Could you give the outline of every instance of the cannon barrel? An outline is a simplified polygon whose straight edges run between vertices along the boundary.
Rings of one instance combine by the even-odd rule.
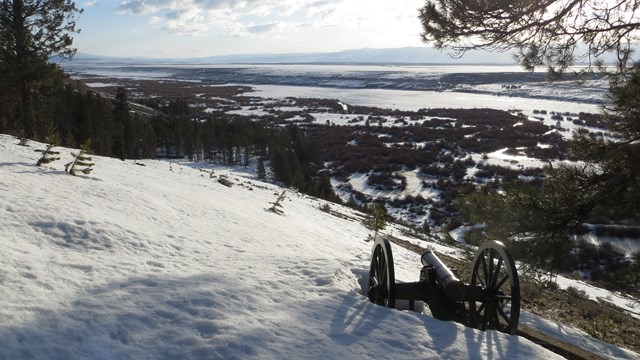
[[[432,267],[436,276],[436,281],[442,285],[446,297],[450,300],[455,302],[462,301],[468,301],[481,300],[483,297],[482,288],[479,286],[473,286],[467,285],[460,281],[446,265],[439,259],[435,253],[428,249],[422,256],[421,259],[423,266],[428,267]]]
[[[454,281],[459,281],[450,269],[439,259],[435,253],[428,249],[426,252],[422,254],[421,259],[423,266],[428,267],[430,266],[434,268],[436,274],[439,282],[445,286]]]

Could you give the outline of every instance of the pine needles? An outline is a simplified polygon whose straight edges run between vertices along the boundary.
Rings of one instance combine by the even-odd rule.
[[[38,161],[37,160],[36,166],[40,166],[46,164],[47,164],[60,159],[58,156],[61,152],[52,150],[58,145],[58,137],[54,135],[45,137],[45,142],[48,143],[46,150],[41,150],[37,149],[33,151],[42,153],[42,155]]]
[[[282,202],[285,198],[285,196],[286,190],[283,190],[278,196],[274,202],[270,203],[272,206],[269,210],[279,215],[283,214],[284,212],[282,209]]]
[[[78,172],[88,175],[93,169],[94,163],[90,162],[92,158],[88,155],[91,151],[91,140],[87,139],[80,149],[78,153],[72,152],[73,160],[65,165],[65,171],[70,174],[76,176]],[[44,150],[35,149],[34,151],[42,153],[42,155],[37,162],[36,166],[47,164],[60,159],[60,152],[53,149],[58,146],[58,135],[53,135],[45,137],[45,141],[48,147]]]
[[[374,203],[368,208],[368,213],[365,218],[363,222],[366,227],[374,233],[369,235],[366,241],[373,241],[381,230],[385,229],[386,225],[386,221],[387,211],[385,207],[380,203]]]
[[[76,176],[76,172],[79,171],[86,175],[88,175],[93,169],[92,167],[95,163],[90,162],[92,158],[87,154],[90,152],[91,145],[91,141],[89,138],[81,147],[79,153],[71,153],[74,158],[74,160],[70,162],[65,165],[65,171],[71,175]]]

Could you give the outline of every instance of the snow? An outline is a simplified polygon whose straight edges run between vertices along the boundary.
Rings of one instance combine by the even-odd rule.
[[[554,336],[554,337],[563,339],[564,342],[570,343],[579,348],[588,349],[593,353],[605,358],[614,359],[625,359],[630,358],[635,359],[640,358],[638,354],[627,351],[623,349],[613,347],[606,343],[589,337],[585,332],[557,323],[557,322],[541,318],[525,312],[521,312],[519,323],[523,325]]]
[[[225,113],[233,115],[252,116],[257,116],[257,117],[270,115],[271,114],[267,111],[261,108],[257,108],[254,106],[246,106],[241,109],[228,111]],[[213,109],[210,111],[208,111],[209,109],[205,110],[205,111],[210,112],[212,112],[212,110],[217,110],[218,109]]]
[[[504,148],[494,152],[486,154],[487,158],[486,160],[483,159],[483,155],[475,154],[470,155],[475,162],[482,162],[486,164],[501,166],[506,167],[511,167],[508,165],[521,165],[527,168],[541,168],[549,164],[548,162],[523,155],[514,155],[506,153],[510,148]]]
[[[369,266],[371,243],[365,242],[368,232],[359,221],[342,219],[319,210],[324,202],[287,190],[281,216],[267,210],[282,188],[258,181],[252,171],[187,163],[151,160],[125,161],[95,156],[92,175],[72,177],[62,170],[71,150],[60,149],[62,159],[39,168],[34,165],[44,144],[29,142],[30,147],[19,146],[15,138],[0,134],[0,295],[0,359],[129,359],[340,358],[519,359],[540,358],[555,359],[560,357],[525,339],[492,331],[482,332],[451,322],[441,322],[423,314],[384,308],[370,303],[362,293]],[[420,266],[418,255],[396,246],[393,250],[398,280],[416,281]],[[638,354],[610,346],[604,356],[638,358]],[[583,334],[579,338],[586,348],[600,343]],[[332,204],[332,209],[353,218],[354,211]],[[226,188],[216,180],[225,177],[234,184]]]
[[[419,170],[417,169],[407,171],[400,171],[396,173],[407,180],[407,185],[405,190],[395,190],[391,191],[385,190],[379,190],[372,187],[368,184],[369,175],[362,173],[355,173],[350,176],[348,183],[354,190],[370,196],[373,198],[393,198],[395,197],[404,198],[408,196],[417,196],[419,195],[425,198],[433,198],[438,196],[437,192],[428,188],[423,188],[422,184],[423,178],[419,174]]]
[[[396,109],[407,111],[416,111],[423,108],[463,108],[468,109],[489,107],[493,109],[504,110],[521,110],[528,114],[533,114],[533,110],[542,110],[577,113],[581,112],[600,113],[601,107],[592,103],[555,100],[476,93],[448,91],[417,91],[413,90],[365,89],[301,86],[252,84],[253,91],[252,95],[264,98],[276,98],[281,99],[289,97],[337,99],[341,102],[351,105],[370,106],[374,107]]]
[[[116,83],[109,83],[95,82],[93,83],[85,83],[85,85],[94,88],[115,87],[122,86]]]
[[[398,173],[407,180],[407,185],[404,194],[416,197],[419,195],[425,197],[432,197],[436,196],[430,191],[423,191],[422,180],[419,174],[420,171],[417,169],[409,171],[402,171]],[[427,195],[424,194],[427,193]]]
[[[633,299],[622,294],[612,292],[592,285],[579,280],[570,279],[564,276],[558,276],[556,280],[557,283],[561,289],[565,289],[569,287],[573,287],[586,293],[590,299],[615,305],[615,306],[624,310],[632,316],[636,318],[640,319],[640,304],[637,299]]]
[[[624,238],[605,236],[597,236],[593,233],[590,233],[579,236],[578,239],[596,245],[603,243],[609,243],[621,251],[628,256],[632,256],[635,252],[640,251],[640,239],[632,238]]]

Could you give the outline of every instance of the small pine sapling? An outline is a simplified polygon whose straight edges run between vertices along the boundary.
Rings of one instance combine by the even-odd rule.
[[[25,137],[18,137],[19,141],[18,145],[23,146],[29,146],[28,143],[29,143],[29,139]]]
[[[233,184],[232,182],[225,177],[224,176],[220,176],[220,178],[218,180],[219,183],[227,187],[231,188]]]
[[[38,161],[37,160],[36,166],[40,166],[60,159],[60,157],[56,156],[60,154],[60,152],[52,150],[58,145],[58,137],[55,135],[49,135],[51,136],[46,136],[44,140],[47,144],[47,148],[44,150],[39,150],[37,149],[33,151],[42,153],[42,155]]]
[[[320,206],[319,207],[320,210],[327,213],[330,213],[332,209],[331,210],[331,206],[327,203],[324,204]]]
[[[272,206],[269,210],[279,215],[283,214],[282,205],[282,201],[284,200],[285,196],[286,190],[284,190],[279,194],[277,198],[274,202],[270,203]]]
[[[90,153],[91,144],[91,140],[87,139],[80,149],[79,153],[71,153],[74,157],[73,161],[66,164],[65,167],[65,171],[70,174],[75,176],[77,171],[79,171],[86,175],[87,175],[93,170],[92,166],[95,164],[90,162],[92,158],[86,154]]]
[[[369,211],[364,221],[364,225],[370,230],[375,233],[368,235],[367,241],[375,240],[377,236],[379,231],[384,229],[386,226],[386,210],[382,204],[375,203],[370,206]]]

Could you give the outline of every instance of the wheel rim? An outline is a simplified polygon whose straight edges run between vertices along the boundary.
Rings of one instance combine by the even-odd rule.
[[[390,245],[386,239],[378,238],[374,244],[371,261],[368,286],[367,295],[371,302],[380,305],[393,308],[395,305],[395,297],[393,293],[395,283],[395,279],[392,256]]]
[[[480,286],[483,290],[483,299],[469,302],[469,310],[472,324],[483,330],[493,329],[512,334],[516,333],[519,320],[520,306],[520,295],[519,280],[513,259],[502,243],[497,241],[491,241],[482,245],[475,254],[470,284],[474,286]]]

